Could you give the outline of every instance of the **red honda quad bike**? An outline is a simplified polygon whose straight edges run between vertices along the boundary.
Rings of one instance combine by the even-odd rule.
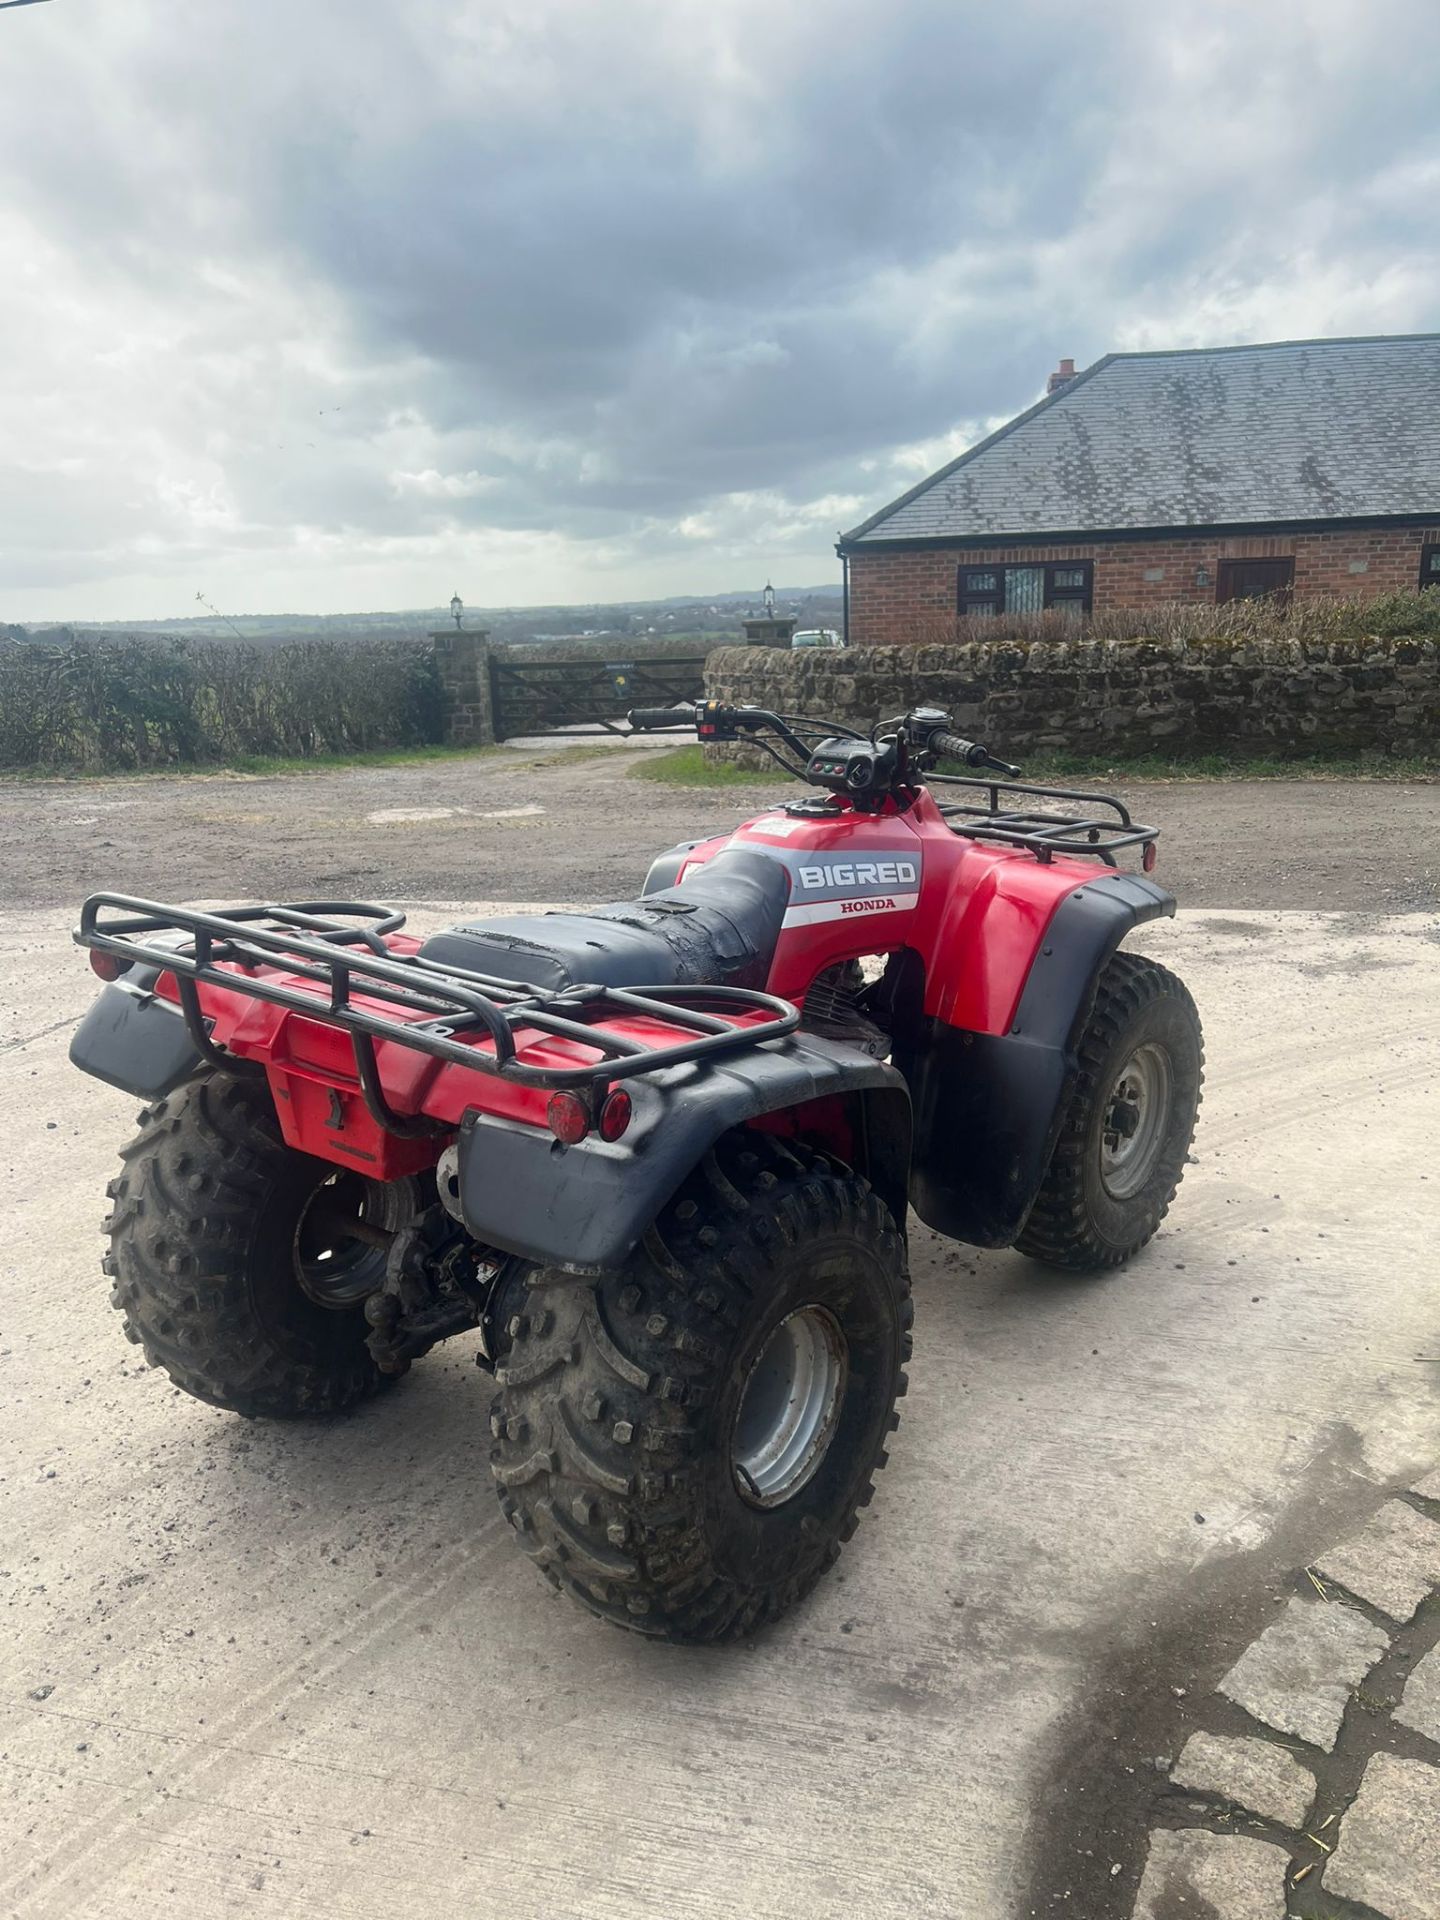
[[[1114,799],[1031,785],[928,709],[863,732],[710,703],[631,715],[635,728],[689,726],[707,740],[753,739],[818,792],[658,858],[638,899],[579,913],[492,917],[417,940],[394,911],[352,903],[249,906],[207,913],[104,892],[86,902],[77,936],[106,985],[70,1049],[77,1067],[149,1101],[111,1192],[107,1268],[128,1335],[189,1394],[251,1417],[334,1413],[369,1397],[442,1338],[478,1329],[480,1364],[495,1371],[491,1465],[503,1513],[550,1581],[617,1624],[676,1640],[722,1640],[776,1617],[810,1590],[853,1531],[894,1428],[911,1347],[906,1208],[942,1235],[1083,1271],[1116,1267],[1153,1236],[1181,1179],[1201,1091],[1202,1039],[1191,995],[1167,968],[1117,948],[1135,925],[1175,910],[1171,895],[1116,862],[1127,851],[1152,868],[1155,836]],[[942,758],[973,769],[960,777],[932,773]]]

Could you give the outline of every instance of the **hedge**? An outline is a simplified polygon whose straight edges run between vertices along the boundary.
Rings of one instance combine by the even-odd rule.
[[[350,642],[314,641],[269,648],[210,641],[147,637],[8,637],[0,635],[0,768],[99,772],[216,763],[252,755],[296,757],[403,747],[440,740],[444,728],[441,689],[429,644],[381,638]]]
[[[1144,641],[1200,648],[1213,641],[1224,647],[1270,641],[1327,642],[1370,638],[1440,638],[1440,589],[1391,593],[1366,599],[1296,599],[1286,607],[1266,599],[1211,605],[1161,604],[1153,607],[1099,611],[1077,627],[1074,615],[1062,611],[982,617],[933,612],[917,614],[906,634],[907,644],[952,646],[967,643],[996,647],[1073,641],[1077,636],[1100,641]]]

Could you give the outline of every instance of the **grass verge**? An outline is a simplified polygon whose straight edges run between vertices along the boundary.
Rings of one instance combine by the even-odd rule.
[[[762,772],[724,762],[710,763],[705,760],[703,748],[696,743],[663,754],[649,755],[630,769],[631,777],[671,785],[698,788],[754,788],[788,784],[786,775],[777,767]]]
[[[1367,754],[1248,758],[1218,754],[1191,756],[1104,756],[1048,752],[1023,761],[1023,778],[1042,784],[1062,784],[1074,780],[1139,781],[1311,780],[1432,781],[1440,777],[1440,758],[1427,756],[1395,758]],[[771,788],[786,781],[780,770],[753,770],[726,763],[706,763],[701,746],[693,745],[648,758],[631,769],[632,777],[681,787],[704,788]],[[937,770],[948,773],[967,773],[973,771],[947,761]]]

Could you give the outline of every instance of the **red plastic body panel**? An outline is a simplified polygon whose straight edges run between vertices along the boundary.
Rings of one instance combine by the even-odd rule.
[[[378,1180],[391,1180],[432,1166],[446,1142],[444,1134],[409,1139],[382,1128],[370,1113],[359,1084],[350,1038],[337,1028],[278,1006],[207,984],[199,990],[214,1042],[241,1058],[264,1065],[286,1143],[297,1150],[360,1170]],[[377,1066],[389,1106],[404,1117],[423,1115],[455,1130],[469,1108],[539,1127],[545,1126],[549,1090],[439,1059],[390,1040],[375,1044]],[[516,1033],[518,1062],[535,1067],[589,1065],[602,1055],[568,1038],[521,1030]],[[655,1049],[691,1039],[694,1034],[645,1015],[607,1021],[607,1029]],[[351,1004],[397,1018],[395,1006],[354,995]],[[421,942],[402,933],[387,943],[395,953],[415,953]],[[278,968],[266,971],[290,986],[305,990],[307,982]],[[162,975],[156,990],[162,997],[178,999],[172,975]],[[493,1045],[487,1036],[474,1042],[476,1054],[493,1055]],[[735,1018],[737,1027],[765,1021],[760,1012]]]
[[[954,834],[927,790],[909,811],[861,815],[846,811],[832,820],[797,820],[778,811],[746,822],[730,837],[703,843],[692,851],[684,872],[730,845],[812,858],[822,867],[842,856],[852,864],[892,854],[917,860],[921,871],[913,905],[907,903],[912,889],[878,890],[874,897],[898,903],[817,923],[786,924],[766,988],[799,1003],[817,974],[838,961],[906,949],[916,951],[925,966],[925,1013],[961,1028],[998,1035],[1007,1031],[1050,918],[1065,895],[1096,876],[1093,862],[1058,857],[1045,864],[1023,850],[989,845]]]
[[[910,807],[863,814],[843,807],[827,818],[768,812],[691,851],[679,879],[729,845],[771,855],[791,872],[790,900],[766,988],[798,1005],[818,974],[840,961],[910,949],[924,964],[924,1013],[952,1026],[994,1036],[1007,1031],[1051,917],[1064,896],[1095,875],[1092,863],[1058,857],[1044,864],[1028,852],[971,841],[952,832],[927,791]],[[215,1043],[265,1067],[288,1145],[386,1181],[433,1165],[448,1135],[406,1139],[382,1128],[365,1107],[348,1035],[322,1021],[206,984],[200,991]],[[423,1114],[453,1130],[468,1109],[544,1127],[548,1092],[383,1040],[376,1043],[377,1064],[389,1103],[402,1116]],[[598,1055],[574,1041],[536,1033],[518,1036],[520,1059],[538,1065],[584,1064]],[[656,1019],[610,1020],[611,1029],[656,1047],[689,1037]],[[414,953],[420,942],[399,933],[388,942],[396,953]],[[175,998],[173,978],[164,975],[157,990]],[[279,972],[288,984],[306,990],[306,981]],[[475,1041],[477,1050],[491,1051],[489,1038]]]

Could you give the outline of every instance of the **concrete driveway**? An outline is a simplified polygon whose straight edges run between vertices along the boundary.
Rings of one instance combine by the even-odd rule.
[[[666,1649],[604,1629],[549,1592],[513,1547],[487,1484],[487,1385],[462,1341],[421,1363],[396,1394],[351,1420],[311,1426],[253,1426],[182,1398],[123,1341],[98,1266],[104,1184],[136,1104],[69,1071],[64,1048],[92,984],[57,912],[0,919],[5,1232],[0,1277],[0,1912],[22,1916],[504,1917],[895,1917],[1129,1913],[1160,1781],[1150,1758],[1174,1756],[1190,1709],[1275,1610],[1292,1574],[1440,1459],[1439,945],[1432,917],[1197,911],[1137,942],[1184,971],[1203,1010],[1209,1059],[1198,1155],[1162,1235],[1128,1271],[1082,1285],[915,1233],[916,1353],[904,1423],[862,1529],[811,1603],[761,1640],[723,1653]]]

